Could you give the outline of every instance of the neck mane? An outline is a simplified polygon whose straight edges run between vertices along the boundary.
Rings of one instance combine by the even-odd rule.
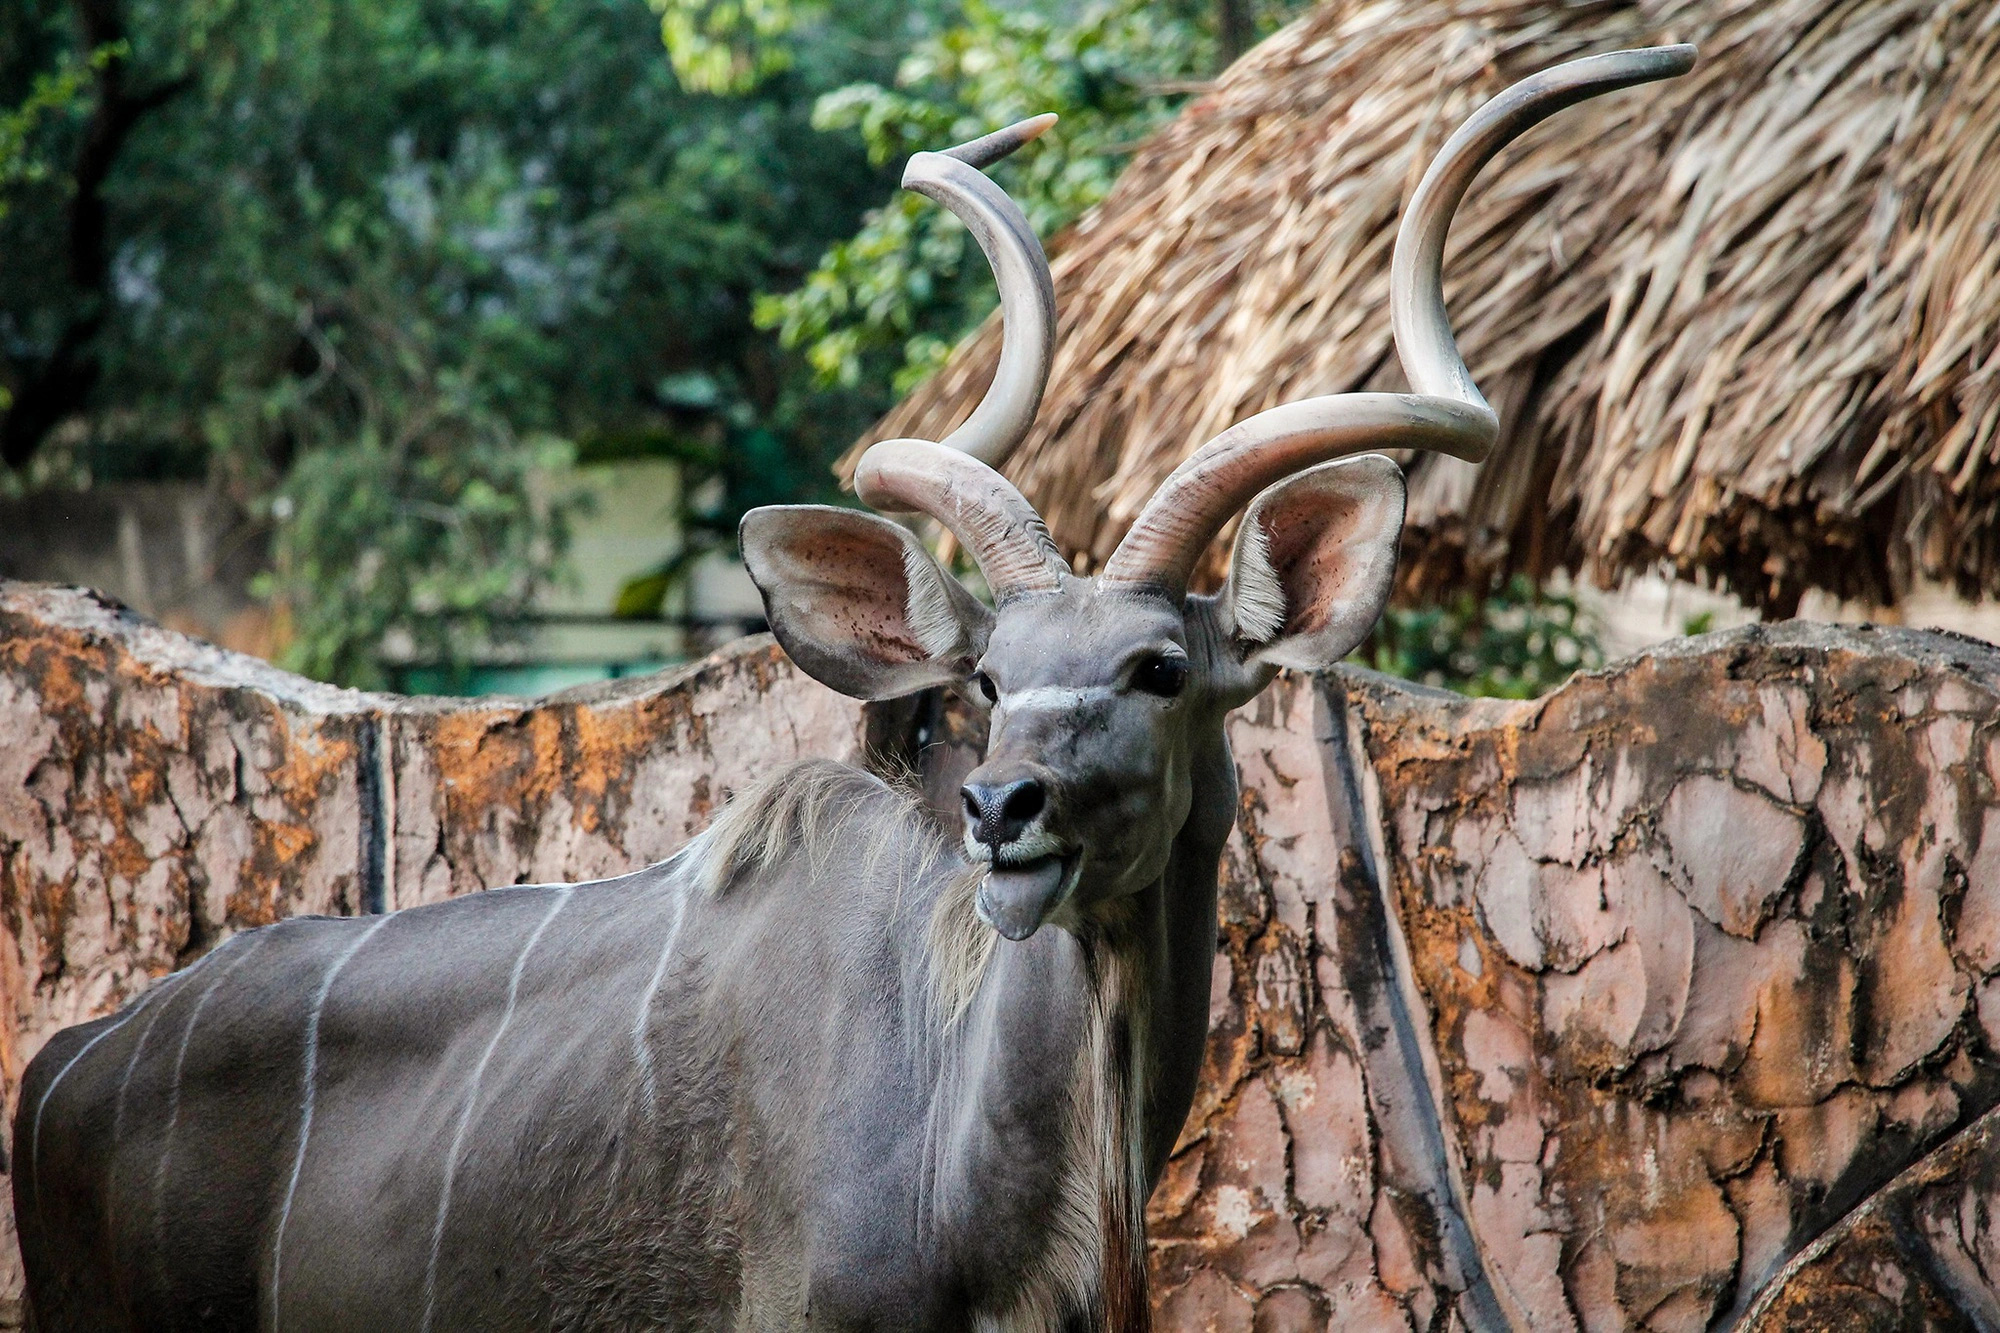
[[[1213,742],[1195,755],[1193,802],[1159,879],[1076,930],[1047,926],[1020,943],[1003,941],[975,915],[973,899],[983,867],[966,866],[919,797],[893,801],[881,780],[832,762],[810,761],[735,799],[703,839],[697,876],[702,892],[725,897],[744,876],[795,854],[855,874],[860,882],[906,886],[883,928],[916,927],[905,966],[906,1036],[924,1110],[924,1169],[915,1218],[927,1250],[960,1274],[983,1329],[1086,1327],[1136,1333],[1150,1328],[1143,1209],[1191,1104],[1204,1048],[1215,943],[1217,866],[1235,811],[1235,769],[1218,725]]]
[[[1198,758],[1191,816],[1176,836],[1162,877],[1076,931],[1047,926],[1025,941],[1010,945],[978,919],[971,904],[982,868],[972,867],[944,888],[933,909],[929,942],[930,986],[943,1071],[934,1116],[948,1137],[950,1124],[1001,1122],[1038,1124],[1040,1142],[977,1145],[1008,1154],[995,1161],[976,1151],[937,1179],[940,1190],[963,1189],[963,1209],[984,1225],[1004,1206],[989,1182],[1019,1179],[1027,1153],[1057,1167],[1053,1212],[1021,1221],[1048,1238],[1041,1254],[995,1315],[999,1327],[1062,1327],[1065,1315],[1082,1314],[1091,1327],[1134,1333],[1150,1328],[1143,1211],[1191,1104],[1205,1043],[1216,934],[1216,878],[1222,847],[1235,817],[1235,769],[1218,727],[1214,744]],[[1035,1117],[1036,1109],[1060,1105],[1062,1115]],[[959,1211],[945,1202],[936,1216]]]

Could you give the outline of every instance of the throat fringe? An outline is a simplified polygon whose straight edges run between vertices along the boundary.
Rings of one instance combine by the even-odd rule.
[[[1069,1111],[1066,1183],[1046,1265],[1000,1328],[1052,1331],[1068,1327],[1078,1314],[1094,1333],[1151,1333],[1150,1305],[1144,1241],[1145,1167],[1140,1070],[1143,1066],[1141,998],[1145,993],[1131,960],[1100,936],[1085,940],[1094,1000],[1089,1034],[1079,1053]]]

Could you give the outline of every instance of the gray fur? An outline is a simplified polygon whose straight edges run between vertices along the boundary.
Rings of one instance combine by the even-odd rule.
[[[110,1018],[59,1034],[29,1068],[22,1097],[24,1146],[40,1110],[41,1152],[15,1178],[24,1254],[42,1330],[170,1327],[415,1328],[435,1295],[434,1328],[803,1327],[856,1328],[1064,1327],[1092,1306],[1101,1148],[1077,1144],[1114,1094],[1095,1083],[1103,1015],[1120,1002],[1090,961],[1103,944],[1056,931],[1000,948],[968,929],[969,867],[915,799],[844,766],[809,762],[738,798],[710,834],[672,862],[601,884],[501,890],[374,919],[298,919],[256,932]],[[635,1004],[652,991],[644,1048],[659,1077],[650,1098],[632,1040]],[[1023,1133],[1042,1145],[1025,1174],[1011,1164]],[[311,1127],[304,1126],[308,1037],[314,1034]],[[130,1073],[123,1125],[111,1114]]]

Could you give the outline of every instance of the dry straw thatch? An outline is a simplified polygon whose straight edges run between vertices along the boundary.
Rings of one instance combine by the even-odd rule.
[[[1504,422],[1494,456],[1478,469],[1440,456],[1413,461],[1409,572],[1431,589],[1503,569],[1570,567],[1606,584],[1633,570],[1702,572],[1772,610],[1787,611],[1809,586],[1887,603],[1919,573],[1976,592],[2000,592],[2000,354],[2000,3],[1900,0],[1713,0],[1564,4],[1541,0],[1333,0],[1255,49],[1138,152],[1112,196],[1053,246],[1062,337],[1041,421],[1007,467],[1084,569],[1104,560],[1155,485],[1198,444],[1249,413],[1308,394],[1400,386],[1385,309],[1390,246],[1401,206],[1442,137],[1485,98],[1537,68],[1600,51],[1667,41],[1697,42],[1703,59],[1691,76],[1566,110],[1489,166],[1459,214],[1446,267],[1448,300],[1469,362]],[[941,436],[980,396],[999,348],[992,321],[870,435]]]

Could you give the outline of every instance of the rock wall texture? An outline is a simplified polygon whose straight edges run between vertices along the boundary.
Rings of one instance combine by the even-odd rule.
[[[1761,1333],[1782,1329],[1853,1330],[1857,1333],[1889,1333],[1893,1330],[1981,1330],[2000,1327],[2000,1238],[1993,1233],[2000,1196],[2000,1112],[1989,1112],[1871,1197],[1792,1260],[1755,1303],[1743,1326]]]
[[[2000,1076],[2000,652],[1943,635],[1791,625],[1703,637],[1576,679],[1538,702],[1468,701],[1357,675],[1285,681],[1233,721],[1244,800],[1223,906],[1225,943],[1203,1099],[1153,1208],[1157,1290],[1168,1327],[1221,1329],[1494,1327],[1607,1329],[2000,1327],[2000,1165],[1992,1149]]]
[[[1789,625],[1694,639],[1573,681],[1539,702],[1469,701],[1358,673],[1282,680],[1229,722],[1244,789],[1224,875],[1212,1032],[1200,1099],[1152,1207],[1153,1279],[1161,1327],[1194,1330],[2000,1327],[2000,972],[2000,651],[1947,636]],[[977,718],[938,696],[864,710],[803,679],[762,639],[673,674],[538,702],[408,700],[325,689],[152,627],[85,594],[11,584],[0,588],[0,1082],[9,1115],[21,1068],[52,1030],[115,1007],[234,931],[300,912],[376,912],[502,883],[593,877],[661,858],[700,828],[733,788],[806,754],[913,766],[942,806],[980,743]],[[9,1230],[0,1235],[0,1295],[19,1305]]]

